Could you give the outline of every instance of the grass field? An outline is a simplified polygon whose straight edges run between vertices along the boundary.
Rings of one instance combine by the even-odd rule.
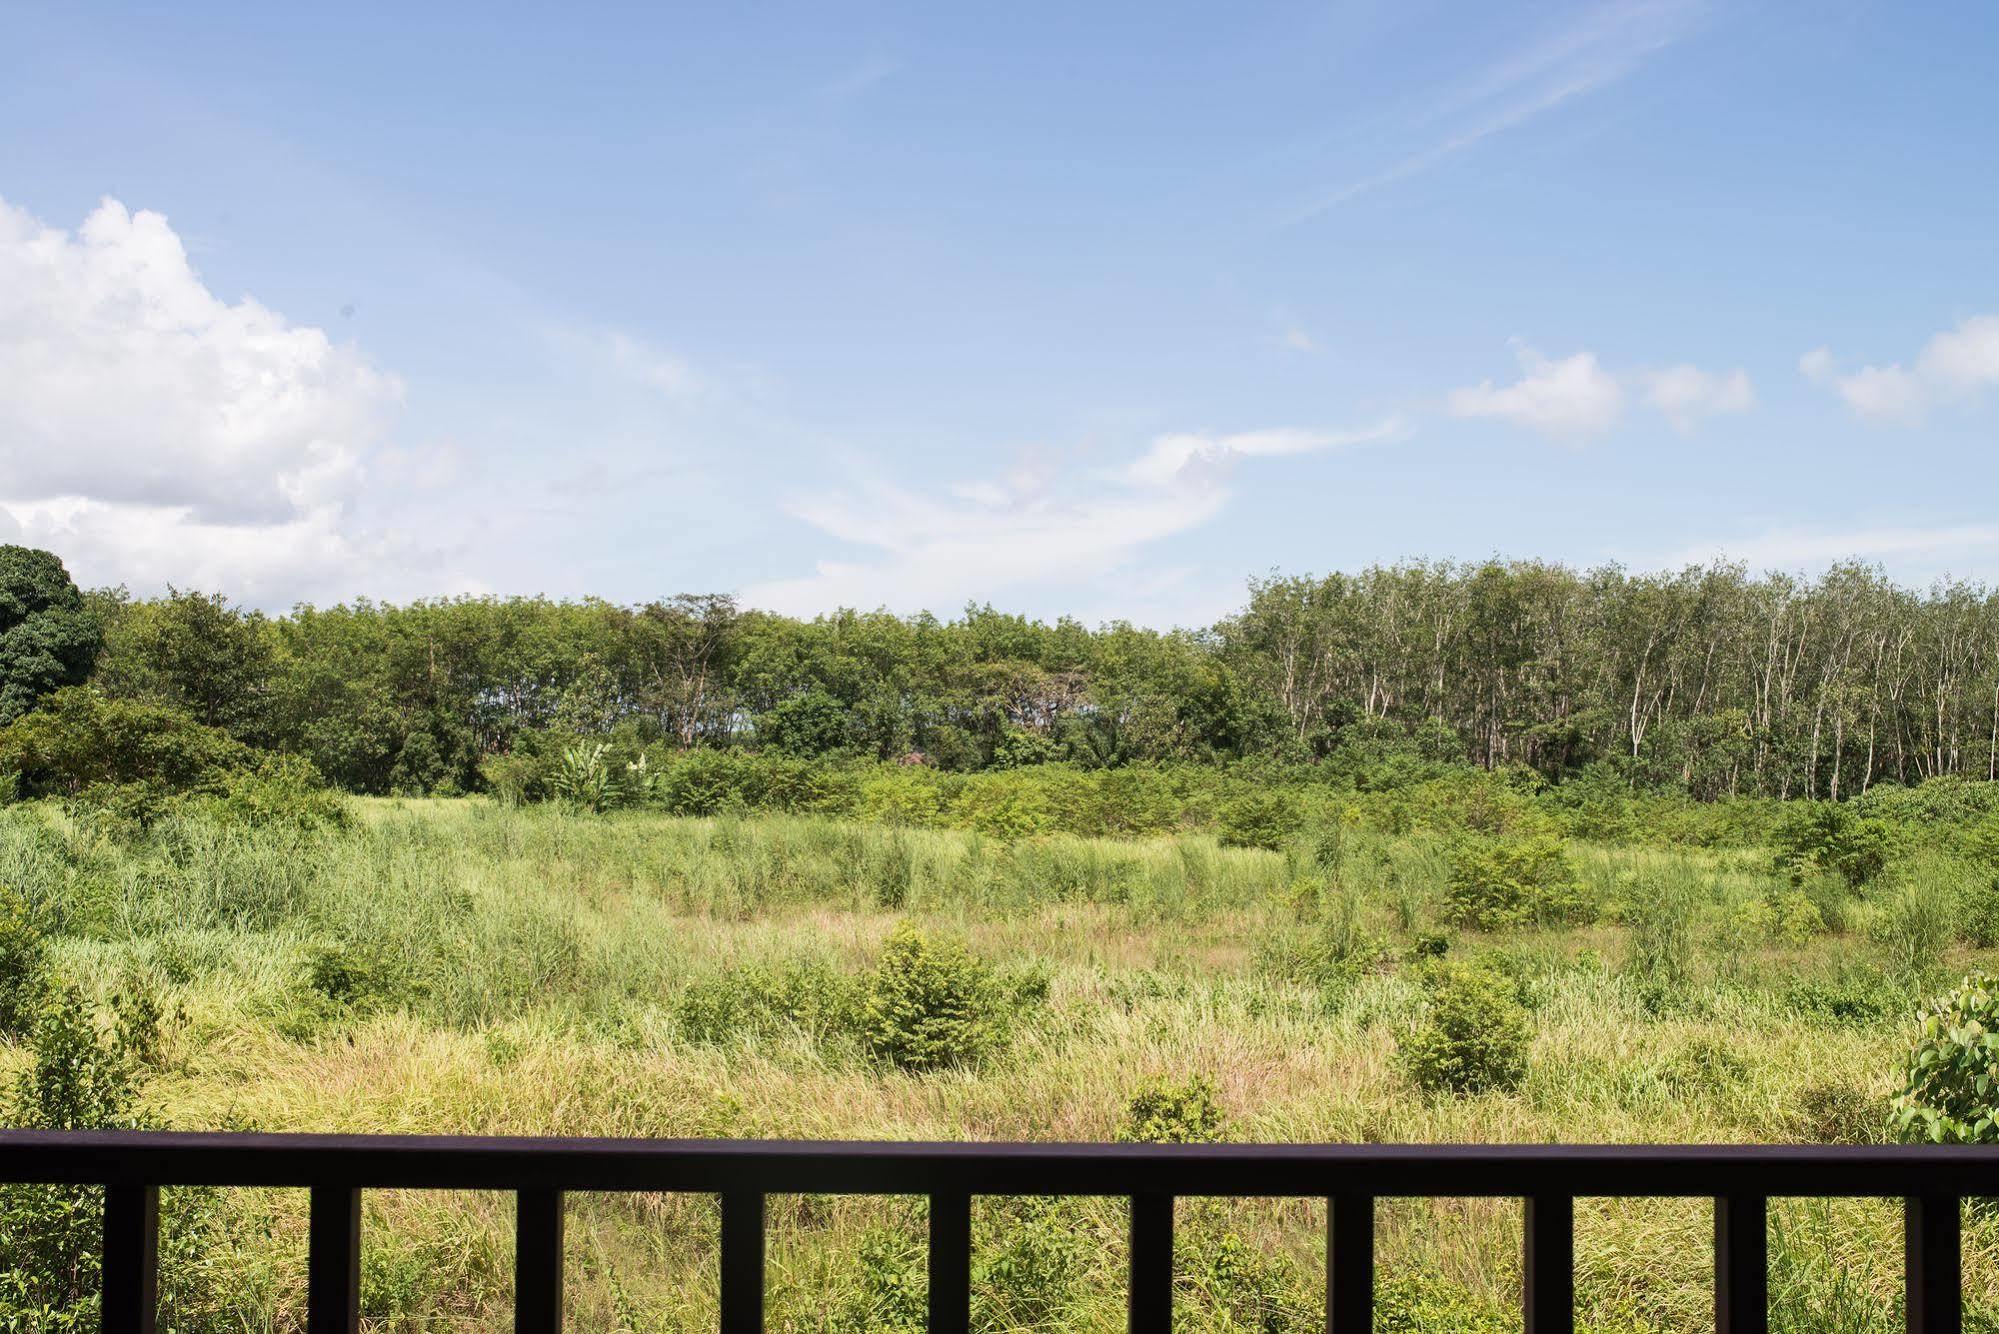
[[[1229,1139],[1295,1141],[1862,1141],[1880,1137],[1918,1002],[1981,960],[1956,940],[1941,896],[1961,866],[1919,853],[1893,885],[1805,915],[1766,852],[1572,843],[1589,925],[1501,932],[1453,931],[1443,919],[1451,849],[1444,835],[1344,828],[1278,852],[1222,847],[1204,833],[1126,842],[1053,837],[1019,841],[810,818],[690,819],[450,801],[357,801],[349,828],[316,834],[177,816],[139,837],[48,802],[0,810],[0,875],[47,924],[55,971],[100,998],[143,992],[166,1016],[138,1098],[146,1121],[176,1128],[591,1135],[1100,1140],[1131,1132],[1132,1098],[1167,1081]],[[366,1197],[364,1304],[373,1329],[509,1328],[511,1202],[503,1197],[382,1192]],[[918,1328],[924,1279],[920,1201],[803,1198],[772,1200],[772,1328]],[[712,1328],[717,1215],[712,1198],[580,1197],[571,1205],[569,1305],[575,1329],[644,1331]],[[984,1200],[976,1213],[975,1303],[982,1328],[1121,1328],[1124,1209],[1116,1203]],[[172,1329],[299,1329],[305,1259],[301,1193],[169,1193]],[[1307,1329],[1320,1317],[1323,1209],[1309,1203],[1182,1202],[1178,1299],[1190,1329]],[[1383,1328],[1441,1331],[1517,1328],[1519,1208],[1509,1202],[1384,1201],[1380,1224]],[[1585,1328],[1622,1331],[1710,1328],[1710,1214],[1704,1201],[1578,1202],[1578,1302]],[[1881,1330],[1900,1311],[1900,1213],[1887,1203],[1783,1203],[1773,1225],[1773,1318],[1784,1330]],[[912,1071],[883,1060],[855,1000],[901,924],[986,960],[1007,1014],[975,1061]],[[1532,1019],[1525,1081],[1511,1091],[1426,1097],[1396,1054],[1424,1013],[1423,956],[1446,949],[1509,978]],[[1999,1225],[1973,1210],[1965,1247],[1972,1328],[1999,1328]],[[21,1044],[0,1047],[1,1078],[31,1059]]]

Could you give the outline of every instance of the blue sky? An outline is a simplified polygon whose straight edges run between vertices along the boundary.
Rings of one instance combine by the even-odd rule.
[[[1980,5],[1712,3],[975,6],[805,5],[550,8],[189,5],[171,11],[0,4],[0,534],[57,548],[86,582],[217,587],[261,605],[476,591],[638,598],[715,589],[793,613],[850,605],[952,611],[971,598],[1029,612],[1197,625],[1235,606],[1248,575],[1499,554],[1656,568],[1718,555],[1798,571],[1859,555],[1907,581],[1999,577],[1993,434],[1999,422],[1999,10]]]

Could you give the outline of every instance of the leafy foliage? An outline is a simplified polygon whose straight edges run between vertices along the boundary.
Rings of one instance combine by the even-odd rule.
[[[1425,981],[1429,1004],[1424,1023],[1402,1037],[1398,1051],[1405,1070],[1418,1087],[1431,1094],[1472,1094],[1517,1088],[1524,1079],[1534,1029],[1513,981],[1483,965],[1444,960],[1432,966]]]
[[[0,885],[0,1037],[17,1038],[27,1035],[40,1011],[50,985],[47,944],[25,900],[11,889]]]
[[[13,545],[0,545],[0,725],[11,723],[47,695],[63,687],[79,685],[88,678],[102,642],[102,627],[58,558],[50,552]]]
[[[1446,915],[1452,922],[1484,930],[1586,921],[1594,914],[1563,842],[1551,835],[1467,841],[1452,856],[1446,903]]]
[[[1130,1098],[1114,1139],[1123,1143],[1217,1143],[1224,1138],[1228,1119],[1220,1103],[1213,1080],[1198,1073],[1178,1082],[1162,1075],[1141,1086]]]
[[[1835,875],[1855,890],[1878,877],[1886,868],[1899,843],[1895,829],[1884,821],[1857,816],[1849,807],[1831,803],[1809,803],[1789,813],[1777,834],[1777,865],[1799,883],[1817,871]]]
[[[867,1050],[878,1059],[905,1070],[920,1071],[972,1065],[1002,1049],[1009,1040],[1014,1002],[991,967],[968,951],[962,942],[951,938],[933,939],[905,922],[891,934],[873,973],[865,979],[858,1006],[860,1035]]]
[[[1261,790],[1247,793],[1231,801],[1224,809],[1218,837],[1223,846],[1279,850],[1302,828],[1303,818],[1294,799],[1282,790]]]
[[[1905,1065],[1905,1083],[1892,1102],[1891,1124],[1902,1138],[1939,1143],[1978,1144],[1999,1143],[1999,981],[1984,974],[1973,974],[1935,1002],[1920,1017],[1918,1032]]]

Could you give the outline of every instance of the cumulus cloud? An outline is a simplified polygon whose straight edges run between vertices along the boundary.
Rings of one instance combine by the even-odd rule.
[[[0,203],[0,448],[7,499],[21,501],[85,495],[102,501],[177,507],[208,523],[281,522],[344,494],[354,483],[363,450],[399,397],[399,384],[314,328],[295,326],[247,297],[231,306],[206,290],[165,217],[105,200],[73,235],[42,226],[25,212]]]
[[[1999,382],[1999,317],[1986,315],[1966,318],[1955,329],[1939,332],[1924,345],[1911,367],[1898,363],[1862,366],[1852,372],[1841,372],[1830,348],[1819,347],[1800,358],[1800,370],[1809,380],[1835,392],[1856,414],[1877,419],[1917,421],[1938,403],[1969,397]]]
[[[361,531],[352,510],[379,439],[400,403],[400,382],[317,328],[293,324],[248,296],[230,304],[207,289],[166,218],[106,199],[72,233],[50,227],[0,200],[0,537],[56,548],[85,581],[220,587],[254,600],[380,588],[382,572],[405,563],[433,580],[443,576],[434,557],[418,560],[389,535]],[[390,466],[410,465],[420,454],[401,454]]]
[[[1023,467],[1001,478],[956,483],[935,498],[887,481],[793,502],[789,512],[833,538],[880,553],[870,560],[822,561],[810,575],[752,586],[743,595],[749,604],[785,613],[813,614],[841,606],[888,606],[904,611],[944,607],[1003,589],[1056,581],[1071,583],[1122,568],[1142,547],[1196,528],[1217,516],[1230,501],[1229,473],[1241,460],[1301,455],[1350,445],[1403,438],[1411,429],[1401,418],[1392,418],[1352,431],[1311,431],[1285,428],[1223,435],[1180,433],[1161,435],[1122,466],[1092,471]]]
[[[1489,380],[1450,393],[1448,410],[1457,417],[1499,419],[1562,441],[1580,441],[1606,434],[1622,415],[1625,393],[1617,378],[1602,368],[1593,352],[1580,352],[1559,360],[1551,360],[1525,344],[1515,344],[1524,376],[1510,385],[1500,386]]]
[[[1739,370],[1724,373],[1710,372],[1688,363],[1659,370],[1642,372],[1639,377],[1645,389],[1645,402],[1682,430],[1688,430],[1702,417],[1747,411],[1755,405],[1754,388],[1746,372]]]
[[[1660,369],[1614,372],[1602,366],[1594,353],[1584,350],[1562,359],[1551,359],[1517,339],[1513,345],[1523,371],[1520,380],[1501,386],[1490,380],[1451,392],[1446,405],[1453,416],[1502,420],[1565,443],[1579,443],[1606,435],[1622,418],[1630,391],[1681,430],[1689,430],[1700,418],[1749,410],[1756,401],[1751,378],[1743,371],[1714,372],[1687,363]]]

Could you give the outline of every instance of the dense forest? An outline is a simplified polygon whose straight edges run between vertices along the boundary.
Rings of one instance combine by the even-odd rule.
[[[33,592],[39,581],[69,587],[54,558],[16,548],[0,606],[0,655],[21,661],[34,600],[74,596],[64,666],[44,668],[46,688],[87,679],[100,697],[179,711],[249,746],[303,756],[341,788],[368,793],[478,790],[494,757],[592,736],[677,748],[741,748],[793,756],[919,761],[952,770],[1263,758],[1305,764],[1397,753],[1494,767],[1525,766],[1556,782],[1592,765],[1638,787],[1720,795],[1834,798],[1942,774],[1999,778],[1999,594],[1963,582],[1910,591],[1861,565],[1840,565],[1814,581],[1723,566],[1647,575],[1534,562],[1409,563],[1338,575],[1255,579],[1241,611],[1206,629],[1171,631],[1034,620],[972,605],[955,619],[845,610],[806,621],[743,608],[725,595],[680,595],[637,606],[537,598],[479,598],[298,607],[276,617],[237,607],[222,593]],[[15,680],[0,697],[0,721],[27,711],[36,693]]]

